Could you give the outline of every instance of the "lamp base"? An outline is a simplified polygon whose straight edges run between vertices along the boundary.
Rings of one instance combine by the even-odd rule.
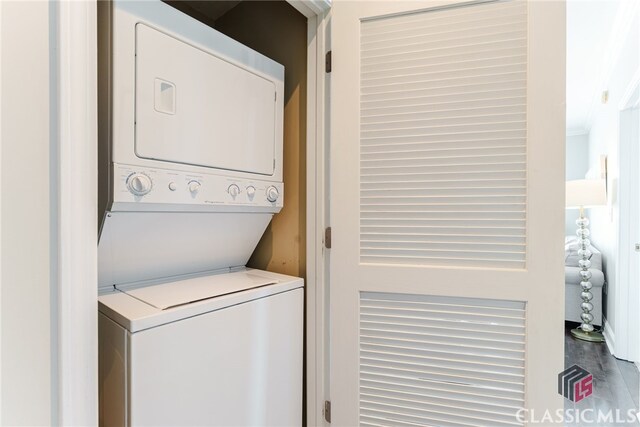
[[[596,331],[590,332],[585,332],[579,327],[571,330],[571,335],[575,338],[586,341],[592,342],[601,343],[605,342],[605,339],[602,333]]]

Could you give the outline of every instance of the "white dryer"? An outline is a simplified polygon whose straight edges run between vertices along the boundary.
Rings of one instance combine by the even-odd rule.
[[[196,277],[149,286],[119,286],[99,297],[100,360],[101,426],[287,426],[300,425],[302,418],[302,330],[303,284],[301,279],[257,270],[243,269],[239,271]]]

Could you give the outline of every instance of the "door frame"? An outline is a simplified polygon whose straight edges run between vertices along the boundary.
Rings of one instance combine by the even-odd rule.
[[[54,423],[62,425],[98,425],[98,393],[97,286],[97,22],[96,18],[97,0],[80,2],[59,1],[52,9],[51,20],[55,28],[50,36],[57,49],[53,58],[56,68],[50,79],[56,87],[54,100],[56,133],[51,146],[58,153],[56,159],[58,190],[52,201],[58,209],[54,227],[57,234],[57,269],[56,310],[58,315],[56,326],[57,370],[54,374],[53,393],[57,396],[52,403],[57,406],[57,418]],[[325,189],[326,103],[326,79],[323,65],[327,42],[328,15],[331,5],[331,0],[286,0],[308,19],[307,46],[307,202],[306,365],[307,425],[324,425],[323,408],[326,387],[325,376],[326,295],[324,238],[326,193]]]
[[[616,322],[615,337],[611,335],[610,328],[604,328],[609,338],[607,342],[612,353],[619,358],[632,361],[638,364],[640,360],[640,337],[637,332],[637,325],[640,320],[638,313],[640,309],[640,293],[632,284],[638,280],[637,274],[640,270],[640,261],[631,250],[632,246],[637,242],[632,239],[630,234],[634,233],[638,235],[640,228],[632,219],[639,211],[640,195],[632,182],[638,182],[640,175],[631,163],[635,159],[640,158],[640,147],[637,142],[629,132],[635,132],[623,128],[626,124],[625,110],[638,106],[640,86],[640,66],[634,74],[626,89],[618,106],[619,122],[620,127],[618,137],[619,177],[617,181],[617,198],[619,205],[617,224],[617,257],[616,282],[618,288],[616,294],[614,315]],[[635,129],[636,138],[640,133],[640,129]]]
[[[52,226],[56,234],[55,245],[52,249],[56,265],[57,295],[51,297],[56,303],[57,325],[51,326],[58,333],[51,338],[57,342],[57,372],[53,374],[52,405],[57,406],[55,425],[95,425],[98,421],[97,259],[97,25],[95,1],[77,2],[60,1],[51,4],[52,29],[49,40],[57,48],[53,51],[51,80],[56,89],[52,91],[52,142],[54,179],[57,179],[57,193],[52,200],[56,212]]]
[[[306,232],[305,336],[305,360],[306,426],[327,426],[324,413],[324,402],[329,399],[328,360],[328,336],[329,330],[328,307],[328,254],[325,248],[325,229],[328,224],[328,136],[328,88],[329,76],[325,69],[325,56],[330,46],[330,15],[331,0],[286,0],[307,18],[307,106],[306,165],[307,169]]]

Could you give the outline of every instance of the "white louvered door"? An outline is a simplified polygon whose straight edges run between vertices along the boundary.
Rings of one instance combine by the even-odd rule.
[[[330,158],[332,247],[330,255],[330,389],[333,425],[417,426],[523,426],[517,414],[533,409],[538,413],[561,406],[555,381],[563,366],[564,102],[564,3],[520,0],[464,2],[449,0],[397,1],[334,1],[332,11],[331,138]]]

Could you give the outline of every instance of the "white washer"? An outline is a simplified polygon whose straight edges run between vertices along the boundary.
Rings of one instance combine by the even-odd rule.
[[[147,286],[121,285],[102,293],[99,298],[101,426],[287,426],[300,425],[302,417],[303,279],[257,270],[243,269],[239,271],[195,277]]]

